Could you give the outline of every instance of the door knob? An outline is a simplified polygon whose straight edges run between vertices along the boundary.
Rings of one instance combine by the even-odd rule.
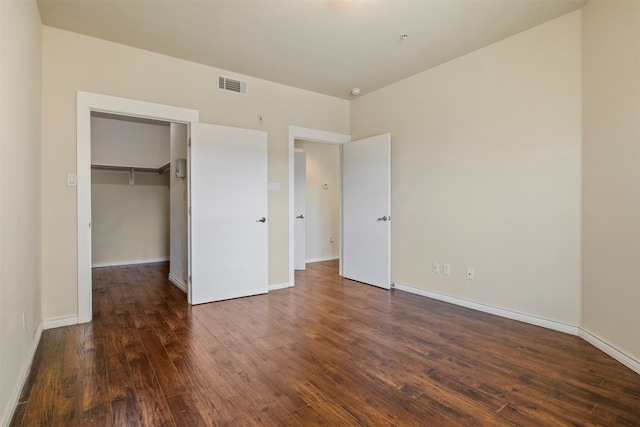
[[[302,214],[298,216],[295,217],[299,219],[304,219],[304,215]]]
[[[264,217],[262,217],[255,222],[258,222],[264,223],[266,222],[266,218]]]
[[[386,216],[385,216],[378,218],[377,221],[388,221],[386,220],[391,219]]]

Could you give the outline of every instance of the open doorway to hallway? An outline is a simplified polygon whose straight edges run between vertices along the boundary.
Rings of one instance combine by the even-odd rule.
[[[320,262],[339,259],[340,255],[340,204],[341,190],[340,172],[341,168],[340,153],[340,146],[333,144],[300,140],[295,140],[295,148],[294,217],[294,260],[295,270],[304,270],[306,263]]]

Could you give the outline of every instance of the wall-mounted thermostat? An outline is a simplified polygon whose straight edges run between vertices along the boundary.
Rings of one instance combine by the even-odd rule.
[[[175,174],[177,178],[185,178],[186,176],[186,159],[176,159],[175,170]]]

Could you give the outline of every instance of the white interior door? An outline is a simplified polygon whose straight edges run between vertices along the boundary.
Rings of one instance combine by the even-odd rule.
[[[190,168],[190,197],[191,205],[190,228],[190,270],[191,282],[189,288],[190,303],[197,304],[259,294],[268,292],[267,189],[267,132],[197,123],[191,127]]]
[[[294,221],[294,270],[306,270],[306,153],[302,152],[295,152],[294,167],[294,212],[295,216]]]
[[[343,144],[343,218],[342,275],[347,278],[388,289],[390,286],[390,134],[384,134]]]

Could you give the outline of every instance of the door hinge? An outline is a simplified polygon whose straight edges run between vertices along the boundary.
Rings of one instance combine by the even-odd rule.
[[[192,283],[192,277],[193,276],[189,275],[188,280],[189,283]]]
[[[188,146],[191,147],[191,137],[189,137],[188,142]]]
[[[191,215],[192,214],[192,210],[190,206],[188,209],[188,214]]]

